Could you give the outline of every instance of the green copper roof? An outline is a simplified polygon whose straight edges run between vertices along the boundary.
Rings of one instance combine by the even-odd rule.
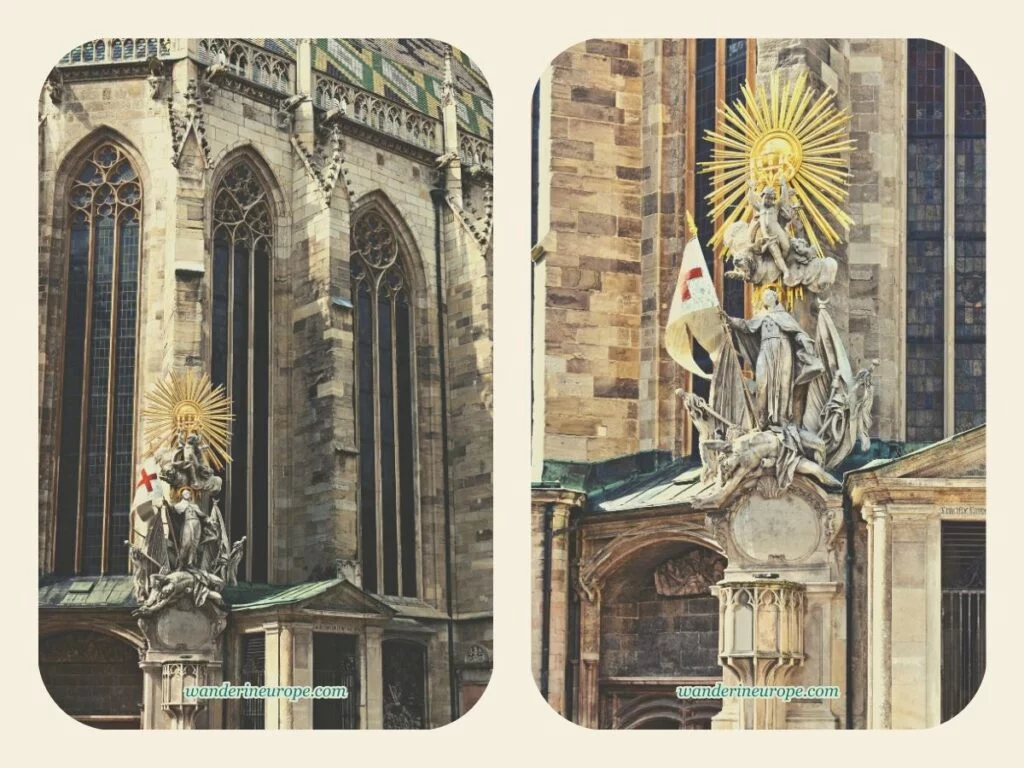
[[[646,451],[597,462],[545,461],[542,482],[533,484],[535,489],[555,488],[581,492],[587,495],[586,513],[607,513],[680,504],[699,494],[707,484],[700,483],[698,459],[689,456],[673,459],[666,451]],[[867,451],[855,451],[831,472],[838,478],[868,465],[878,466],[927,446],[920,443],[904,443],[873,439]]]
[[[133,608],[137,605],[133,595],[133,584],[131,576],[122,575],[118,576],[76,577],[42,583],[39,588],[38,605],[51,607],[62,606],[81,608]]]

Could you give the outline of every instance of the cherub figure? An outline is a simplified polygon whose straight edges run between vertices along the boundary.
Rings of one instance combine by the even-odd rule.
[[[784,282],[789,283],[789,267],[784,257],[790,252],[790,237],[785,228],[786,223],[793,218],[793,209],[789,199],[789,191],[784,179],[781,182],[783,198],[780,202],[771,184],[764,188],[759,197],[755,195],[755,186],[752,178],[748,183],[749,189],[748,198],[751,206],[756,213],[756,223],[762,243],[762,251],[767,250],[781,273]]]

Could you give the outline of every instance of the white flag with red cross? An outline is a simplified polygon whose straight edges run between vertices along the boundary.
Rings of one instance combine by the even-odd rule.
[[[154,458],[150,458],[140,467],[135,476],[134,494],[132,508],[141,521],[148,521],[154,514],[154,508],[163,498],[163,487],[158,475],[158,468]]]
[[[676,288],[673,298],[665,331],[665,343],[667,351],[683,368],[702,378],[710,378],[709,374],[700,367],[694,358],[694,341],[698,342],[709,354],[713,362],[717,361],[721,349],[726,342],[723,322],[719,314],[720,303],[698,238],[694,233],[685,247]]]

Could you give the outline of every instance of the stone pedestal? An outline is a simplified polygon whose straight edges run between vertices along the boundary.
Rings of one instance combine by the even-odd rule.
[[[196,686],[217,686],[223,681],[222,658],[220,638],[226,625],[226,612],[209,604],[197,609],[186,598],[154,615],[141,618],[138,623],[148,644],[140,665],[144,674],[144,708],[142,722],[143,729],[191,730],[197,728],[220,728],[222,723],[223,706],[221,700],[197,698],[188,694],[187,689]]]
[[[725,505],[708,511],[707,524],[729,558],[725,578],[712,589],[720,601],[720,658],[725,686],[836,686],[839,690],[839,699],[724,698],[722,712],[712,721],[715,729],[756,729],[837,728],[843,719],[845,678],[845,615],[837,529],[841,521],[841,496],[825,492],[811,480],[798,476],[788,488],[780,490],[772,477],[763,477],[738,490]]]

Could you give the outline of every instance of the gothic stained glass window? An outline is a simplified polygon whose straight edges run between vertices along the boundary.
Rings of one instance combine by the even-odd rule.
[[[962,432],[985,422],[986,293],[986,207],[985,203],[986,181],[986,109],[982,90],[971,68],[957,56],[955,65],[954,206],[955,291],[954,394],[954,432]]]
[[[243,564],[251,581],[266,582],[268,573],[269,399],[270,274],[272,242],[272,218],[267,191],[250,165],[240,161],[226,172],[214,195],[213,226],[211,377],[214,385],[224,385],[232,401],[233,418],[230,450],[233,461],[225,468],[224,502],[231,539],[247,538],[249,549]]]
[[[398,239],[388,222],[375,210],[362,215],[353,226],[351,257],[352,292],[355,316],[357,427],[360,454],[359,483],[360,544],[364,589],[382,594],[412,596],[417,594],[417,537],[415,520],[413,447],[412,324],[409,285],[400,262]]]
[[[72,180],[69,193],[68,268],[57,488],[56,572],[90,575],[127,573],[127,555],[123,543],[128,535],[134,461],[135,383],[142,188],[136,171],[124,153],[112,143],[104,143],[89,154]]]
[[[415,642],[403,640],[388,640],[382,643],[382,669],[384,694],[383,713],[383,729],[426,729],[426,649]]]
[[[985,421],[986,342],[985,99],[973,71],[958,57],[948,58],[944,46],[924,40],[909,40],[908,44],[907,105],[907,441],[931,441],[978,426]],[[945,287],[951,279],[953,287],[952,306],[935,299],[946,295]],[[952,369],[952,381],[945,382],[947,366]],[[947,334],[945,323],[952,325],[952,334]],[[950,102],[954,113],[946,114]]]
[[[907,130],[906,237],[907,241],[906,374],[907,441],[935,441],[944,435],[944,303],[938,298],[944,296],[944,198],[945,48],[926,40],[908,40],[907,101]]]

